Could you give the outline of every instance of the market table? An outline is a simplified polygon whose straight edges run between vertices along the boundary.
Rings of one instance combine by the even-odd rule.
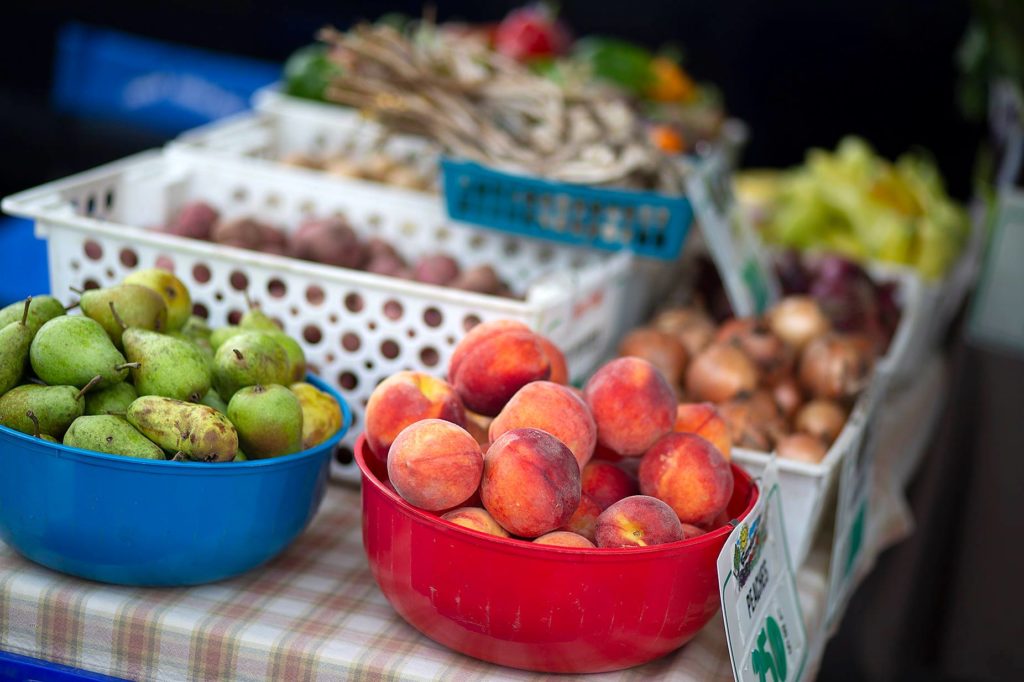
[[[112,676],[148,680],[217,679],[261,680],[370,679],[535,679],[537,675],[491,665],[442,648],[406,624],[392,609],[377,588],[362,551],[358,490],[330,485],[318,517],[292,547],[265,566],[234,579],[203,587],[147,589],[112,586],[75,579],[31,563],[0,542],[0,650]],[[893,401],[883,426],[882,449],[893,456],[880,458],[875,516],[880,531],[874,552],[906,535],[911,526],[900,495],[924,448],[942,402],[945,363],[935,357],[915,383]],[[685,647],[657,661],[624,672],[585,676],[589,680],[617,679],[732,680],[723,625],[718,615]],[[828,543],[819,543],[798,575],[797,583],[809,637],[808,680],[817,667],[827,634],[822,626],[827,598]]]

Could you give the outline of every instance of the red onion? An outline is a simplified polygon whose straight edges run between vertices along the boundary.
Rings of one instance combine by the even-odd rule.
[[[845,410],[839,405],[834,402],[826,400],[813,400],[804,405],[797,414],[794,422],[795,430],[814,436],[830,446],[842,430],[847,418]]]
[[[799,350],[812,340],[829,331],[830,327],[828,320],[815,300],[807,296],[791,296],[782,300],[767,313],[768,324],[772,332],[788,344]]]
[[[872,365],[872,361],[869,346],[864,339],[854,336],[831,333],[814,340],[804,350],[800,359],[798,378],[802,387],[814,397],[842,401],[855,397],[866,385]]]
[[[723,402],[742,393],[753,391],[758,383],[758,374],[755,364],[740,349],[728,344],[714,344],[703,351],[691,362],[686,374],[686,392],[690,400],[697,401]]]

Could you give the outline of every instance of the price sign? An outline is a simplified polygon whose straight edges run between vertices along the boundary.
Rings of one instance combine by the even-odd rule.
[[[734,676],[740,682],[796,682],[802,678],[808,653],[806,632],[785,537],[776,467],[774,457],[760,480],[760,496],[754,508],[730,535],[718,559],[718,572],[724,621]]]
[[[826,622],[830,626],[839,618],[870,557],[871,535],[871,495],[873,488],[874,461],[877,448],[877,425],[878,413],[875,407],[884,395],[887,383],[885,375],[876,373],[871,383],[850,419],[860,435],[843,458],[841,465],[834,537],[831,558],[826,616]]]
[[[734,312],[738,316],[760,315],[780,297],[780,288],[774,273],[766,258],[766,253],[752,227],[740,209],[733,193],[731,176],[724,154],[716,153],[696,164],[687,179],[687,191],[703,235],[721,277]]]

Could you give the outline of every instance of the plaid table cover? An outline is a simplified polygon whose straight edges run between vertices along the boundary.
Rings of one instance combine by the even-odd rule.
[[[297,541],[277,559],[238,578],[202,587],[165,589],[119,587],[79,580],[31,563],[0,542],[0,649],[109,675],[138,680],[519,680],[545,677],[488,664],[448,650],[416,632],[395,613],[377,589],[362,550],[359,491],[350,488],[330,486],[319,515]],[[617,679],[728,680],[732,677],[721,618],[717,616],[691,643],[667,657],[625,672],[585,676],[589,680]],[[822,571],[806,568],[799,577],[801,596],[811,620],[821,617],[826,583]]]

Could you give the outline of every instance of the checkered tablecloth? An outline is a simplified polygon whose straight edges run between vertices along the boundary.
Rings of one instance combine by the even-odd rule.
[[[142,589],[111,586],[79,580],[33,564],[0,543],[0,649],[118,677],[145,680],[317,680],[390,679],[413,680],[536,679],[536,675],[490,665],[450,651],[424,637],[398,617],[376,587],[362,551],[358,490],[332,486],[314,523],[281,557],[241,577],[208,586],[174,589]],[[624,673],[587,676],[587,680],[618,679],[730,680],[731,674],[721,618],[715,618],[692,642],[670,656]],[[801,595],[809,614],[820,613],[824,598],[824,577],[806,569],[800,579]]]

